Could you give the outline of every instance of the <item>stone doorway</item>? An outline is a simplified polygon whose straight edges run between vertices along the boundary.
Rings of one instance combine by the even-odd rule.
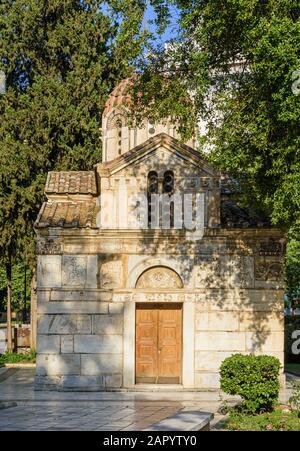
[[[182,384],[182,304],[175,304],[171,303],[167,304],[155,303],[150,304],[137,304],[136,309],[136,363],[135,368],[136,372],[135,383],[166,384]]]

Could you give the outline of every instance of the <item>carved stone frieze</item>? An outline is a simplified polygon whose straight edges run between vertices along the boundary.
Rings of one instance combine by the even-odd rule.
[[[277,261],[270,261],[264,259],[256,261],[255,270],[255,279],[258,280],[269,282],[282,282],[283,278],[283,267],[281,263]]]
[[[63,286],[84,287],[86,282],[87,274],[87,264],[86,257],[68,256],[63,256],[62,276]]]
[[[261,241],[259,244],[258,252],[260,256],[278,256],[283,254],[284,248],[283,244],[279,241],[275,240],[271,238],[265,241]]]
[[[110,262],[106,262],[101,265],[100,274],[100,284],[101,288],[107,288],[109,289],[114,288],[118,288],[121,286],[122,272],[122,262],[120,261],[108,261]]]
[[[167,288],[171,289],[182,288],[182,282],[179,276],[172,270],[168,268],[162,267],[155,267],[157,268],[152,268],[144,272],[137,281],[136,288],[154,288],[163,289]]]
[[[57,239],[39,239],[37,242],[36,247],[36,251],[37,255],[61,255],[62,253],[62,244],[61,240]]]

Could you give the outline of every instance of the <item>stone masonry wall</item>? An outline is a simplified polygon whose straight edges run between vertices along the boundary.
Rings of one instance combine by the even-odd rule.
[[[38,308],[37,366],[36,389],[91,390],[107,390],[134,387],[135,319],[135,304],[142,302],[183,302],[183,379],[186,388],[203,389],[217,389],[219,385],[219,366],[224,358],[236,352],[275,355],[283,364],[283,298],[282,255],[276,243],[264,238],[231,244],[223,237],[212,236],[199,243],[167,243],[165,252],[163,239],[159,239],[160,247],[153,254],[151,246],[144,243],[143,251],[135,253],[130,249],[138,250],[138,241],[134,236],[131,242],[124,239],[88,240],[88,236],[73,241],[63,240],[64,252],[56,245],[53,256],[46,247],[47,253],[38,255],[38,283],[37,288]],[[136,281],[147,268],[160,266],[171,268],[182,280],[184,288],[164,289],[160,291],[159,283],[150,290],[136,289]]]
[[[78,257],[71,256],[47,255],[39,256],[38,267],[38,304],[37,371],[36,384],[37,388],[52,387],[66,389],[82,388],[83,390],[113,388],[122,386],[123,312],[123,303],[116,304],[112,302],[112,292],[97,289],[97,257],[82,255]]]

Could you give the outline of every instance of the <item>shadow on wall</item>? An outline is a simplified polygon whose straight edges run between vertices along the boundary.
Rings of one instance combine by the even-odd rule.
[[[140,278],[151,260],[160,260],[164,262],[163,267],[175,270],[183,284],[183,291],[195,290],[197,294],[196,311],[198,315],[196,330],[200,341],[202,332],[220,337],[217,348],[207,351],[218,351],[227,341],[228,351],[235,352],[236,340],[229,335],[240,333],[239,340],[243,340],[245,353],[261,353],[264,347],[280,352],[277,337],[283,331],[283,311],[282,286],[279,257],[260,255],[260,243],[272,244],[269,231],[265,234],[262,228],[256,235],[252,229],[225,229],[206,227],[203,238],[191,240],[185,230],[138,230],[136,242],[132,242],[139,250],[135,253],[143,256],[147,266],[136,276],[132,286],[128,291],[143,289]],[[123,356],[122,338],[124,329],[122,302],[112,302],[112,293],[114,289],[126,288],[126,282],[131,276],[121,267],[127,267],[129,251],[124,246],[123,230],[115,230],[116,243],[120,239],[120,249],[98,255],[97,269],[88,267],[88,271],[96,271],[98,288],[107,294],[99,303],[89,298],[89,291],[76,286],[69,288],[70,296],[83,291],[82,303],[94,302],[95,310],[88,313],[75,313],[72,298],[64,303],[64,312],[40,315],[38,319],[38,355],[37,378],[48,376],[50,384],[58,383],[67,388],[93,388],[118,387],[122,386]],[[174,171],[174,192],[190,192],[186,180],[192,183],[195,178],[205,178],[207,174],[200,168],[192,167],[185,162],[181,165],[173,155],[167,158],[165,153],[161,161],[157,158],[149,163],[130,167],[125,176],[141,181],[141,188],[147,193],[147,173],[155,170],[161,181],[166,171]],[[148,208],[142,214],[149,218]],[[159,291],[158,287],[153,286],[153,291]]]

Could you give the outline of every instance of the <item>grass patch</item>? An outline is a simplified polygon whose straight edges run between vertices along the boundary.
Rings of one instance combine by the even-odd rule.
[[[278,407],[273,411],[254,415],[232,409],[229,413],[229,417],[226,423],[225,428],[229,430],[238,431],[300,431],[300,419],[297,411],[290,411],[286,409],[282,409]]]
[[[0,356],[0,365],[8,364],[21,363],[35,363],[36,361],[36,352],[34,351],[29,351],[31,352],[25,354],[9,353],[7,352],[1,355]]]
[[[300,363],[286,363],[285,366],[285,371],[291,372],[300,375]]]

